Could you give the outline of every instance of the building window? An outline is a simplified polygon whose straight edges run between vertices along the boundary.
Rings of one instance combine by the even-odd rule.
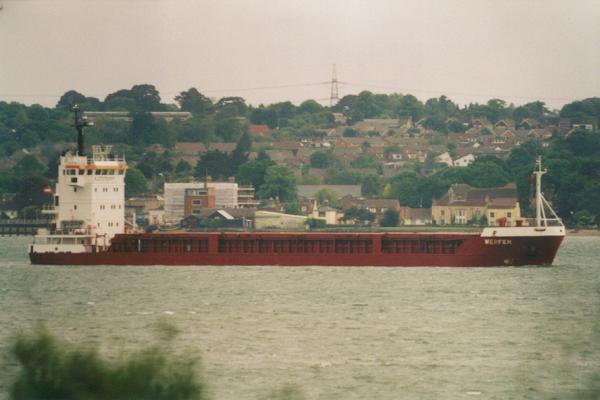
[[[87,175],[92,175],[92,172],[94,172],[90,169],[87,170]]]
[[[490,212],[490,218],[494,218],[495,217],[495,213],[494,212]]]
[[[75,205],[73,206],[74,210],[77,210],[77,205]]]
[[[83,169],[79,169],[78,172],[79,175],[84,175],[85,171]]]
[[[440,212],[440,214],[442,217],[445,216],[445,211],[443,208]]]
[[[507,217],[510,218],[512,217],[512,213],[511,212],[507,212]]]
[[[74,192],[77,192],[77,187],[73,187]]]

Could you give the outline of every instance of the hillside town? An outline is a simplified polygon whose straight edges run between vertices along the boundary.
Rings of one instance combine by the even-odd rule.
[[[444,96],[421,102],[412,95],[381,95],[368,92],[346,96],[329,108],[309,99],[297,106],[289,102],[249,107],[241,97],[210,99],[193,88],[174,98],[179,105],[164,104],[153,85],[140,85],[108,95],[103,102],[71,90],[63,95],[54,110],[3,102],[0,107],[3,124],[1,149],[5,156],[5,176],[0,180],[2,216],[9,218],[38,216],[47,199],[34,189],[18,186],[22,172],[38,186],[52,192],[52,163],[60,153],[72,147],[72,135],[66,126],[70,106],[80,103],[86,119],[93,127],[86,130],[88,144],[109,143],[128,160],[126,215],[133,225],[145,229],[313,229],[338,226],[363,228],[436,225],[513,226],[531,214],[528,175],[535,157],[546,154],[552,158],[557,148],[586,137],[593,149],[598,137],[598,98],[572,102],[559,111],[548,110],[542,101],[515,106],[497,99],[461,107]],[[554,179],[550,194],[562,216],[572,224],[595,225],[597,212],[594,205],[583,210],[568,202]]]

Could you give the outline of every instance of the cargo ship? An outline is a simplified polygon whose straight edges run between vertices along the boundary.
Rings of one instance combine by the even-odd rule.
[[[534,173],[536,180],[536,218],[518,220],[516,226],[490,226],[475,232],[263,232],[254,231],[234,232],[197,232],[139,233],[131,231],[124,218],[126,159],[113,155],[110,146],[93,146],[91,158],[84,155],[83,128],[87,123],[75,107],[74,124],[78,132],[77,152],[61,155],[53,205],[43,211],[53,215],[52,230],[38,232],[30,246],[29,255],[32,264],[69,265],[198,265],[227,266],[343,266],[359,267],[380,266],[390,267],[433,266],[466,267],[541,265],[551,265],[565,235],[565,227],[543,195],[541,189],[542,175],[546,173],[538,159]]]

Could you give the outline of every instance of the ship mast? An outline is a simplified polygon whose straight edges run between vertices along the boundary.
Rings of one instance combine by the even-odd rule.
[[[71,108],[71,110],[74,114],[73,118],[74,122],[73,126],[75,127],[78,133],[77,140],[77,156],[84,156],[84,147],[83,128],[89,126],[93,126],[93,122],[88,122],[86,117],[80,116],[80,108],[78,104],[74,104]]]
[[[547,169],[542,169],[542,158],[538,157],[536,161],[536,169],[534,173],[536,177],[536,227],[548,227],[549,220],[553,226],[564,226],[562,221],[552,207],[545,198],[541,190],[541,180],[543,175],[547,173]],[[546,212],[546,208],[551,212],[551,218],[547,218]]]
[[[542,175],[546,174],[547,170],[542,170],[542,163],[541,156],[536,159],[536,169],[534,173],[536,177],[536,226],[541,227],[542,223],[546,226],[546,218],[544,208],[543,200],[543,196],[541,190],[541,183]]]

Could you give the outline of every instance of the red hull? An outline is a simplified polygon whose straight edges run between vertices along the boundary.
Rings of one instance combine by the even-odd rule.
[[[532,236],[485,239],[476,234],[362,233],[310,233],[304,234],[282,233],[179,233],[175,234],[116,235],[108,251],[92,253],[30,253],[31,264],[76,265],[204,265],[227,266],[233,265],[326,266],[374,266],[397,267],[420,266],[444,266],[463,267],[521,265],[551,265],[564,236]]]

